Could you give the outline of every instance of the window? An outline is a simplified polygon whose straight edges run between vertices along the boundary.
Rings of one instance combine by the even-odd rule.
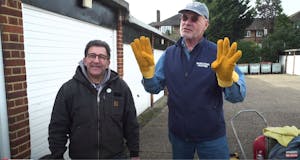
[[[262,37],[263,35],[263,31],[257,30],[256,33],[256,37]]]
[[[172,26],[161,26],[160,29],[161,32],[167,34],[172,34]]]
[[[245,37],[251,37],[251,31],[246,31],[246,33]]]
[[[266,29],[264,29],[264,36],[266,36],[268,34],[268,30]]]

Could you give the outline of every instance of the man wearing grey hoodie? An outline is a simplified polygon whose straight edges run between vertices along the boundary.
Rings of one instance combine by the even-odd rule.
[[[63,155],[66,150],[66,145],[69,138],[69,156],[73,159],[122,159],[127,158],[125,144],[126,144],[130,153],[130,157],[134,159],[139,157],[139,126],[137,120],[135,107],[131,91],[126,82],[121,79],[115,71],[110,70],[109,66],[110,62],[110,47],[106,42],[99,40],[92,40],[86,45],[85,52],[85,56],[78,66],[75,74],[72,79],[62,85],[57,94],[53,109],[49,126],[49,135],[48,140],[52,159],[62,159]]]

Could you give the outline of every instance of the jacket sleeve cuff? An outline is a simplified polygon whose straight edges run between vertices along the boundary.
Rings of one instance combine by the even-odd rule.
[[[130,151],[130,157],[139,157],[139,152],[137,151]]]

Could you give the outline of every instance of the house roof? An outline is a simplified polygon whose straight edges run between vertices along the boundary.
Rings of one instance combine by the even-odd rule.
[[[248,27],[247,28],[246,30],[263,30],[264,29],[266,25],[265,26],[265,21],[261,18],[255,18],[252,24]]]
[[[153,22],[148,25],[150,25],[154,27],[167,26],[179,26],[180,24],[180,14],[177,14],[163,21],[159,22]]]
[[[132,24],[134,24],[147,30],[157,34],[165,38],[170,40],[170,38],[165,36],[166,35],[162,35],[164,34],[162,33],[157,29],[149,25],[148,25],[137,19],[131,15],[129,15],[128,21]]]
[[[289,16],[290,19],[295,22],[298,21],[300,21],[300,11],[297,12]]]

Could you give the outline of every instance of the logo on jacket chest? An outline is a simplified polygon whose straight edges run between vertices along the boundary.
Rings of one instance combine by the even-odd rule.
[[[119,107],[119,101],[115,100],[113,102],[113,107]]]
[[[197,67],[206,68],[207,68],[211,65],[209,63],[203,62],[196,62]]]

